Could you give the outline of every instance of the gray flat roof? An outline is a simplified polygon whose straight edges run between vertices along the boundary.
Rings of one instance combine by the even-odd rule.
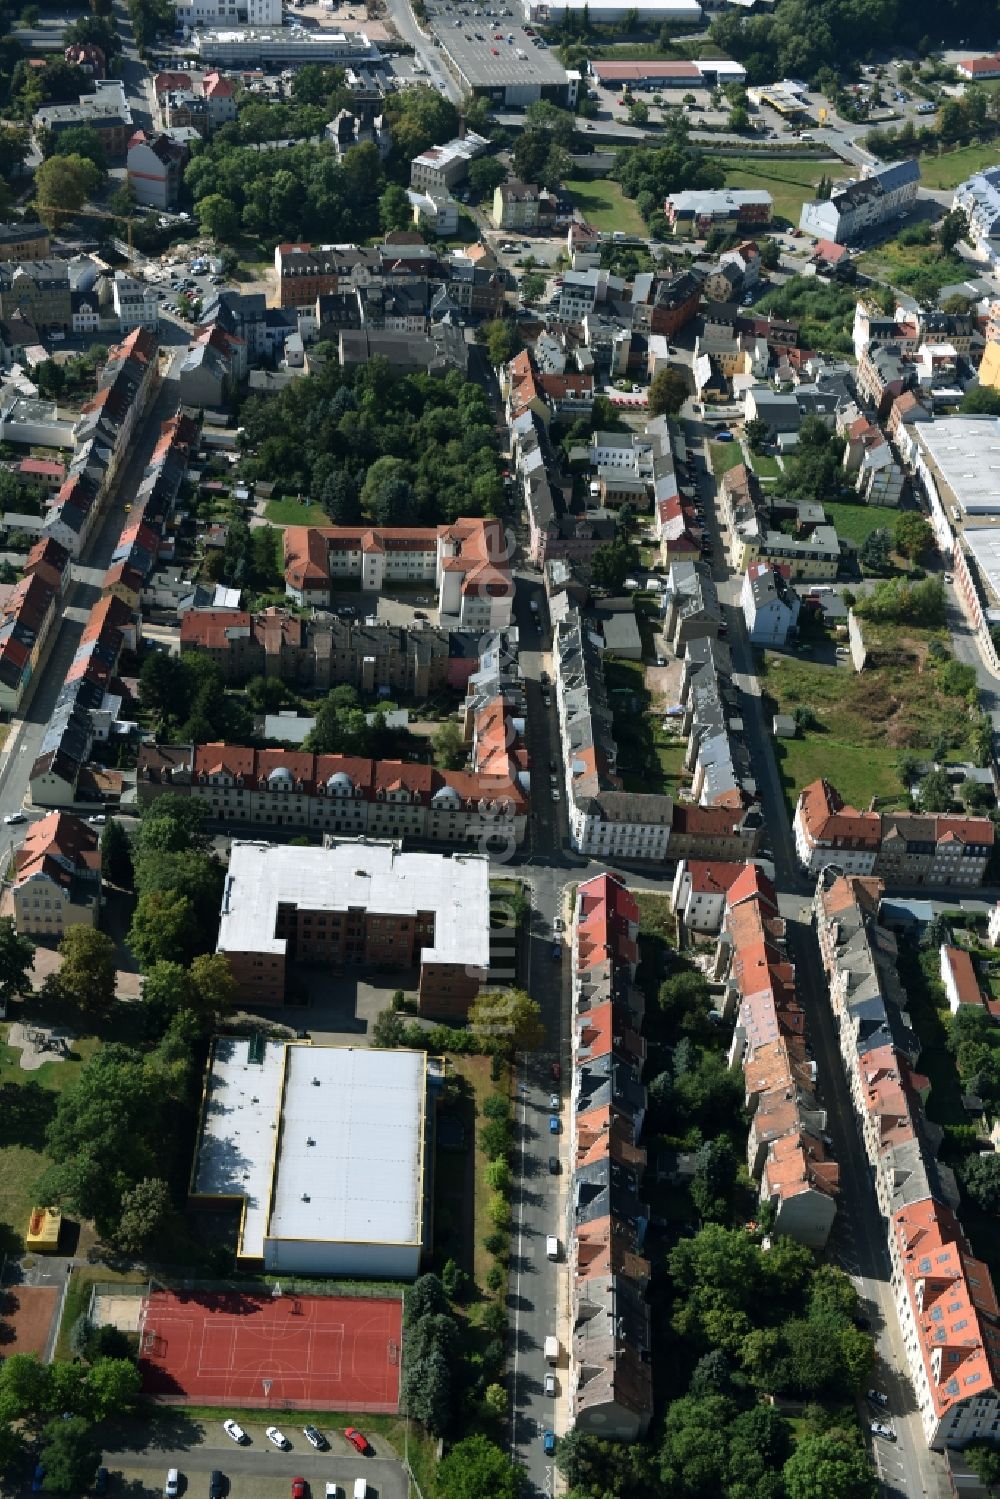
[[[451,24],[457,18],[447,12],[433,18],[434,33],[441,38],[442,49],[448,53],[470,85],[486,88],[497,88],[522,85],[558,85],[566,83],[567,73],[552,49],[537,46],[524,30],[523,24],[514,17],[488,17],[481,13],[462,17],[458,26]],[[508,35],[514,36],[513,45],[507,42]],[[526,54],[524,58],[517,57],[518,49]],[[482,35],[483,41],[477,40],[477,32]],[[498,31],[502,39],[495,39]]]
[[[268,1238],[390,1244],[420,1244],[423,1150],[427,1058],[424,1052],[338,1047],[289,1047]]]
[[[1000,514],[1000,418],[984,416],[951,416],[916,426],[918,438],[961,508],[969,514]]]

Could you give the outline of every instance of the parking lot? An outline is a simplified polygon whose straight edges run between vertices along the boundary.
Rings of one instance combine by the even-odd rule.
[[[509,86],[551,88],[565,84],[566,74],[558,59],[532,26],[525,25],[512,4],[478,5],[468,0],[427,0],[427,12],[435,43],[451,60],[454,69],[467,85],[495,90],[499,93]]]

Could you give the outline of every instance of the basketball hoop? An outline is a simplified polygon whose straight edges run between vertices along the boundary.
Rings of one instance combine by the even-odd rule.
[[[265,1399],[269,1397],[273,1382],[271,1378],[264,1378],[262,1381],[262,1386]]]
[[[276,1300],[280,1298],[282,1294],[282,1289],[279,1281],[275,1283],[272,1289],[272,1298]]]

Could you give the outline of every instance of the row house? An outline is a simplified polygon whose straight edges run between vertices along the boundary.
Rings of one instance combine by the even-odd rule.
[[[771,1205],[774,1230],[818,1250],[825,1246],[835,1218],[840,1169],[827,1150],[826,1115],[816,1093],[815,1068],[807,1044],[804,1012],[796,993],[795,970],[787,955],[784,925],[773,884],[758,866],[748,864],[727,889],[719,943],[718,970],[736,1000],[736,1023],[730,1051],[730,1064],[743,1069],[746,1107],[750,1122],[747,1147],[747,1167],[759,1186],[761,1201]]]
[[[742,875],[746,866],[742,862],[680,859],[678,863],[671,889],[671,906],[675,916],[686,932],[694,937],[718,935],[721,929],[729,890]]]
[[[303,618],[275,606],[258,613],[211,608],[186,610],[180,621],[180,650],[206,654],[220,666],[227,685],[242,686],[254,676],[272,678],[319,694],[346,683],[371,696],[386,688],[390,697],[402,695],[422,700],[445,688],[463,688],[475,661],[472,647],[477,638],[473,633],[444,631],[428,624],[411,629],[385,623],[364,624],[342,617]]]
[[[286,593],[299,604],[329,605],[341,579],[349,586],[358,582],[363,593],[376,594],[396,583],[430,582],[436,588],[439,618],[453,619],[459,628],[501,629],[510,624],[513,600],[509,545],[499,520],[463,517],[448,525],[420,528],[287,527],[283,538]]]
[[[549,440],[547,429],[550,409],[530,366],[527,377],[539,400],[521,401],[527,385],[524,381],[511,386],[508,397],[510,441],[514,464],[522,486],[528,519],[528,555],[540,567],[555,558],[586,564],[598,548],[613,540],[617,530],[617,522],[612,511],[573,500],[571,483],[561,480],[556,455]]]
[[[683,768],[691,775],[690,795],[700,806],[741,812],[756,804],[757,790],[745,737],[739,694],[733,680],[731,656],[728,649],[709,634],[692,640],[686,649],[678,700],[683,715],[675,722],[687,737]]]
[[[31,823],[23,844],[14,855],[15,869],[12,886],[15,925],[19,934],[46,937],[57,941],[73,926],[97,926],[101,903],[101,862],[98,833],[87,822],[66,813],[53,812]]]
[[[140,803],[147,806],[159,795],[172,792],[197,798],[213,823],[322,832],[342,837],[409,838],[481,847],[520,845],[525,833],[529,801],[519,781],[503,773],[442,772],[425,765],[276,749],[268,751],[217,743],[204,745],[142,746],[139,754],[138,789]]]
[[[677,656],[682,655],[687,644],[696,639],[718,636],[722,619],[717,590],[709,568],[700,562],[688,559],[675,561],[671,564],[663,597],[662,634]]]
[[[931,1448],[963,1447],[973,1440],[996,1441],[1000,1423],[1000,1318],[989,1270],[973,1258],[956,1215],[960,1199],[953,1172],[937,1158],[944,1132],[924,1114],[930,1081],[914,1070],[920,1043],[912,1030],[897,969],[895,939],[879,921],[883,882],[826,868],[818,881],[812,909],[860,1138],[871,1170],[887,1239],[893,1297],[925,1438]]]
[[[137,646],[138,626],[130,608],[117,598],[105,596],[91,609],[30,772],[30,798],[37,808],[59,808],[77,805],[99,808],[120,798],[123,781],[118,772],[103,772],[89,765],[94,740],[108,737],[127,692],[116,676],[122,652]]]
[[[12,715],[18,712],[26,698],[50,639],[53,627],[59,618],[60,589],[35,572],[23,576],[0,609],[0,710]]]
[[[7,322],[18,320],[30,324],[41,334],[69,331],[72,319],[72,302],[69,264],[66,260],[47,257],[0,261],[0,318]]]
[[[875,410],[881,421],[887,417],[892,401],[905,391],[912,390],[918,385],[917,371],[911,357],[904,354],[899,343],[890,343],[873,348],[869,347],[863,350],[858,362],[855,380],[859,398]]]
[[[994,827],[989,818],[903,812],[860,811],[845,804],[836,789],[826,780],[816,780],[800,793],[792,825],[798,861],[806,873],[817,874],[828,864],[836,865],[844,874],[878,875],[888,887],[935,886],[971,887],[982,884],[994,845]]]
[[[165,534],[174,515],[180,490],[187,474],[191,455],[199,441],[200,425],[192,417],[179,412],[163,424],[110,560],[102,585],[104,594],[117,597],[134,612],[138,611],[140,599],[162,557],[170,554],[173,546]]]
[[[878,426],[862,415],[842,427],[841,435],[845,443],[843,466],[846,471],[855,475],[856,490],[865,503],[893,507],[900,505],[903,494],[905,478],[885,435]]]
[[[652,1415],[651,1320],[647,1294],[651,1270],[642,1248],[650,1213],[640,1194],[647,1153],[640,1143],[645,1111],[645,1090],[640,1079],[646,1051],[641,1032],[644,1002],[634,982],[638,955],[638,908],[634,897],[617,875],[605,874],[580,883],[576,895],[572,935],[573,1026],[570,1140],[571,1186],[567,1254],[570,1272],[569,1402],[576,1430],[621,1440],[636,1440],[646,1432]]]

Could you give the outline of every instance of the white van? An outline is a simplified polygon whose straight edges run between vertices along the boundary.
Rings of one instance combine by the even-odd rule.
[[[558,1338],[553,1335],[548,1335],[544,1341],[544,1356],[547,1363],[551,1365],[555,1365],[559,1362],[560,1350],[560,1346]]]
[[[367,1499],[367,1481],[364,1477],[355,1479],[353,1494],[353,1499]]]
[[[546,1254],[548,1259],[554,1261],[558,1260],[560,1256],[560,1250],[559,1241],[557,1236],[547,1236],[546,1241]]]

